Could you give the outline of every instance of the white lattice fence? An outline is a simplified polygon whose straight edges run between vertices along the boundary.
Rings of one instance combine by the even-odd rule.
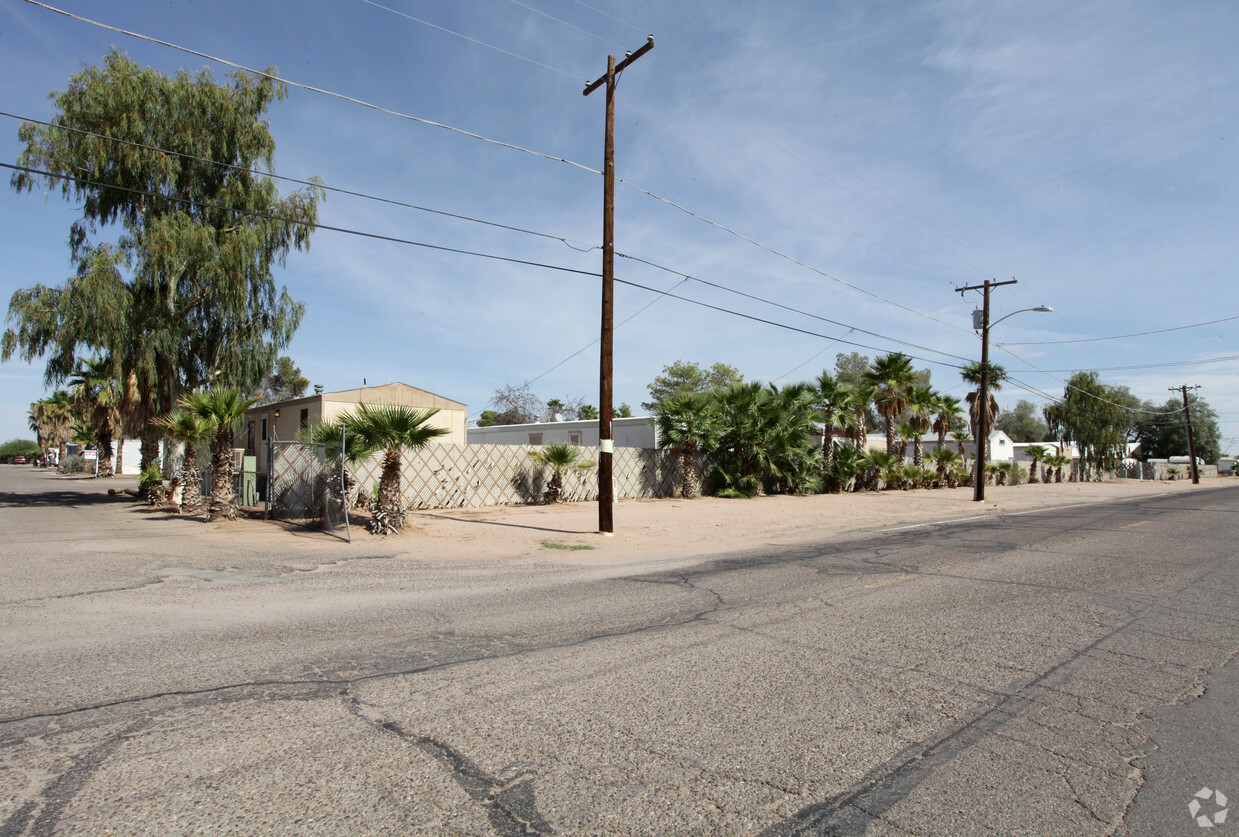
[[[416,452],[405,452],[401,483],[402,495],[407,508],[420,509],[468,507],[537,503],[541,498],[551,471],[530,458],[530,452],[540,451],[541,447],[520,445],[469,445],[431,444]],[[671,497],[678,487],[680,469],[677,455],[667,451],[617,447],[612,458],[615,499]],[[597,467],[584,472],[565,474],[564,497],[569,502],[592,500],[598,495]],[[353,472],[368,497],[381,477],[382,455],[377,455]],[[582,459],[597,461],[597,447],[582,447]]]

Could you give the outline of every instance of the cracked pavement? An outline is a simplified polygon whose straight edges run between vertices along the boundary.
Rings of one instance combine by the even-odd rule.
[[[482,565],[403,553],[383,540],[351,545],[259,529],[249,541],[98,498],[98,483],[63,483],[26,470],[0,473],[0,535],[8,545],[0,603],[0,835],[111,834],[1090,834],[1199,833],[1185,806],[1204,784],[1239,798],[1233,721],[1212,738],[1198,731],[1234,704],[1239,557],[1233,536],[1239,489],[1223,483],[1187,493],[842,537],[743,553],[651,571],[581,569],[531,557]]]

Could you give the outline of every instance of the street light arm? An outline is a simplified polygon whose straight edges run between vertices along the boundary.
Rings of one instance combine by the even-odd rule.
[[[1032,311],[1033,312],[1048,313],[1053,311],[1052,307],[1043,305],[1031,308],[1019,309],[1008,314],[988,324],[991,326],[996,324],[1014,315],[1019,313]]]

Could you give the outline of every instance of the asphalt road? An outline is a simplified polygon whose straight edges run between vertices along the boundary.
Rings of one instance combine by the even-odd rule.
[[[662,571],[442,562],[377,541],[350,545],[256,528],[254,537],[155,515],[104,494],[100,481],[65,481],[29,468],[0,468],[0,835],[359,834],[1223,834],[1239,820],[1202,830],[1187,807],[1203,787],[1239,799],[1235,597],[1239,583],[1239,487],[895,530]],[[1198,810],[1211,818],[1221,810],[1212,794]]]

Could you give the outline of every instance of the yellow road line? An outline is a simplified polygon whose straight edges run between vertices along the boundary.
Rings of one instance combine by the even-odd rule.
[[[1145,520],[1147,521],[1142,521],[1135,523],[1122,526],[1119,528],[1131,528],[1139,526],[1146,525],[1152,521]]]

